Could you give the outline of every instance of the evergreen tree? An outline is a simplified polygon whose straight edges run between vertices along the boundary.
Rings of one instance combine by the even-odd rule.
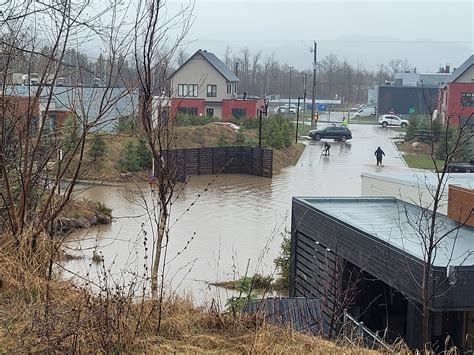
[[[63,130],[63,143],[62,148],[65,154],[70,154],[76,145],[78,141],[80,132],[78,123],[73,115],[68,115],[65,120]]]
[[[140,139],[136,145],[135,147],[136,151],[136,155],[138,158],[139,162],[139,166],[142,170],[143,169],[151,168],[152,164],[152,155],[149,149],[145,140],[141,139]]]
[[[124,172],[127,171],[140,171],[140,158],[137,154],[137,144],[132,140],[128,140],[125,145],[122,151],[120,161],[119,159],[118,166],[119,170]]]
[[[106,153],[106,146],[105,142],[103,138],[100,134],[96,133],[95,132],[92,136],[91,145],[89,149],[89,155],[91,158],[93,163],[95,164],[100,161],[102,160]]]

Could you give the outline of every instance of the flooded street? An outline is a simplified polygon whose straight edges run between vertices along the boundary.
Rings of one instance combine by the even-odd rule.
[[[297,165],[283,170],[271,179],[244,175],[202,176],[193,176],[173,204],[170,235],[165,277],[173,290],[190,291],[196,299],[208,299],[209,292],[216,292],[207,286],[206,282],[229,280],[244,274],[249,260],[249,273],[270,273],[274,271],[273,259],[279,254],[281,235],[286,225],[289,230],[291,211],[291,197],[296,196],[359,196],[361,187],[360,172],[399,171],[407,169],[389,137],[399,133],[378,126],[364,125],[350,125],[354,139],[345,143],[331,142],[331,157],[321,157],[322,142],[309,142]],[[133,203],[122,188],[107,186],[79,186],[80,196],[103,202],[112,209],[115,220],[112,225],[83,231],[69,245],[71,254],[84,254],[85,259],[70,261],[65,267],[80,275],[96,278],[96,265],[89,269],[94,246],[103,253],[106,266],[114,277],[126,279],[135,273],[139,275],[143,274],[144,256],[144,230],[148,237],[147,247],[151,250],[151,239],[150,226],[144,208],[138,203],[139,199]],[[384,167],[376,167],[374,152],[379,145],[385,152]],[[143,185],[149,203],[149,190]]]

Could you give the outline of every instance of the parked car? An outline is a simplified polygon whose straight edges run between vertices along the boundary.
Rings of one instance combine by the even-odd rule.
[[[315,141],[319,141],[323,138],[329,139],[333,139],[339,141],[344,142],[349,139],[352,139],[352,134],[350,130],[346,127],[331,126],[321,129],[317,130],[313,130],[309,132],[309,136]]]
[[[286,105],[282,105],[275,108],[274,111],[276,113],[283,113],[285,114],[289,112],[291,114],[296,114],[297,110],[297,106],[293,105],[292,103],[289,107],[287,103]]]
[[[361,104],[356,107],[349,108],[351,109],[349,111],[352,113],[358,112],[360,110],[366,107],[368,105],[364,104]]]
[[[218,125],[232,129],[236,131],[240,129],[241,128],[237,125],[229,122],[210,122],[213,124]]]
[[[365,107],[360,109],[355,113],[354,117],[358,118],[359,117],[371,116],[375,116],[375,107]]]
[[[399,117],[395,115],[390,115],[384,114],[386,115],[381,115],[378,120],[378,123],[384,127],[386,127],[390,125],[393,126],[399,126],[403,128],[407,126],[408,126],[409,122],[408,120],[402,119]]]

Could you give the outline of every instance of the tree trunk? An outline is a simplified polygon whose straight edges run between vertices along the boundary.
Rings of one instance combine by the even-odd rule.
[[[431,263],[431,256],[428,252],[426,263],[425,261],[424,265],[422,293],[422,331],[423,345],[424,349],[430,341],[430,328],[429,324],[430,312],[429,308],[430,294],[429,296],[430,290],[430,285]]]
[[[162,245],[166,228],[167,218],[168,212],[166,204],[160,203],[160,219],[159,224],[157,230],[157,240],[155,245],[154,258],[151,273],[151,286],[152,300],[157,302],[159,293],[158,290],[158,286],[159,266],[161,257],[161,253]]]

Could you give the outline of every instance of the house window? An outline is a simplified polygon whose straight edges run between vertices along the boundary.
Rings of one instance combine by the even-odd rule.
[[[232,85],[231,84],[227,84],[227,94],[232,94]]]
[[[234,94],[237,94],[237,84],[234,84]]]
[[[178,110],[177,110],[179,114],[194,116],[197,116],[198,114],[198,109],[194,107],[178,107]]]
[[[207,97],[217,97],[217,85],[207,85]]]
[[[461,96],[461,106],[464,107],[473,107],[474,105],[474,93],[462,93]]]
[[[186,97],[188,93],[188,89],[187,91],[188,85],[186,84],[178,84],[178,96],[181,97]]]
[[[188,96],[191,97],[197,97],[198,95],[198,85],[196,84],[189,84],[188,87]]]
[[[206,116],[209,117],[213,117],[214,115],[214,109],[212,108],[207,108],[206,111]]]
[[[197,97],[198,95],[198,85],[196,84],[178,84],[178,96],[181,97]]]
[[[241,118],[246,117],[246,109],[232,109],[232,115],[233,117],[238,119]]]

